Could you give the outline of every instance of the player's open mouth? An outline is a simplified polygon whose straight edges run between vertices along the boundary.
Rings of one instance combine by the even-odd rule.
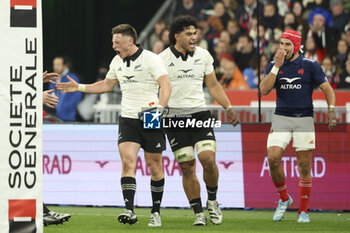
[[[193,42],[189,42],[191,48],[195,48],[196,44],[196,41],[191,41]]]

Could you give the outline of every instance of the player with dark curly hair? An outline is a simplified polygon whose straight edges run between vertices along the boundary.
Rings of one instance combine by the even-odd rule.
[[[172,45],[160,54],[168,71],[172,87],[172,91],[170,99],[168,103],[170,110],[169,114],[187,115],[187,117],[196,121],[205,121],[211,118],[211,113],[206,108],[203,87],[203,81],[213,97],[220,105],[226,109],[227,116],[231,119],[231,123],[235,126],[239,122],[237,113],[233,109],[222,87],[218,82],[213,67],[213,59],[209,52],[197,46],[197,23],[196,19],[190,16],[180,16],[175,18],[170,27],[169,40]],[[216,199],[219,173],[215,160],[216,144],[214,132],[212,127],[202,128],[194,130],[189,128],[182,131],[170,130],[166,131],[171,148],[181,168],[183,176],[182,180],[184,189],[191,206],[195,212],[196,218],[193,225],[198,226],[203,225],[207,225],[207,221],[203,211],[200,195],[200,184],[196,175],[196,163],[195,150],[203,168],[203,175],[208,194],[207,206],[210,215],[210,219],[213,224],[221,224],[222,220],[222,214]]]

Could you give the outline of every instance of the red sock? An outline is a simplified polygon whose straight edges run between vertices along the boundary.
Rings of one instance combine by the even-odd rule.
[[[285,180],[282,180],[284,181],[278,183],[274,183],[277,190],[280,196],[280,198],[282,201],[283,202],[287,201],[289,198],[287,191],[287,186],[285,184]]]
[[[306,213],[308,213],[308,205],[311,191],[312,185],[312,180],[301,180],[300,178],[299,185],[299,195],[300,207],[298,213],[299,214],[303,211]]]

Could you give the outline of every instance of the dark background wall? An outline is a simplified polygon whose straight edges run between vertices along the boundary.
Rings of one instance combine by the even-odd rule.
[[[52,71],[52,59],[58,55],[65,55],[71,57],[73,64],[73,69],[80,77],[82,83],[91,83],[95,81],[98,67],[101,62],[105,61],[109,64],[115,53],[111,47],[111,30],[115,25],[123,23],[128,23],[134,26],[139,34],[161,5],[164,0],[42,0],[43,14],[43,38],[44,70]]]

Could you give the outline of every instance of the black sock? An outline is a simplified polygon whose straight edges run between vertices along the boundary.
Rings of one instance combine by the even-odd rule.
[[[206,186],[208,194],[208,200],[214,201],[215,200],[216,200],[217,191],[218,187],[216,186],[217,187],[212,187]]]
[[[192,200],[191,199],[190,204],[193,209],[195,213],[195,214],[200,213],[204,212],[203,211],[202,203],[201,202],[201,198],[197,198]]]
[[[47,214],[47,213],[51,212],[50,211],[43,202],[43,213]]]
[[[155,213],[156,212],[160,213],[160,207],[162,199],[164,187],[164,178],[158,181],[151,180],[151,185],[152,201],[153,203],[151,213]]]
[[[136,179],[132,177],[122,177],[121,180],[121,184],[123,195],[124,200],[125,204],[125,208],[129,210],[134,211],[134,197],[136,190]]]

